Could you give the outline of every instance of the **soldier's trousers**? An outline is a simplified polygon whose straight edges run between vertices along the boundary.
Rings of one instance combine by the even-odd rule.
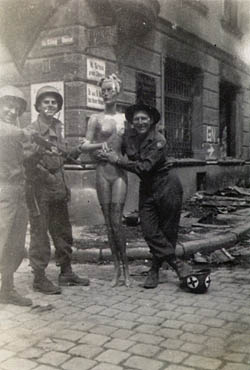
[[[40,215],[33,215],[30,212],[30,229],[31,237],[29,253],[30,264],[35,274],[43,273],[48,265],[51,255],[51,251],[49,235],[50,235],[55,247],[56,264],[61,267],[70,265],[71,261],[73,240],[72,235],[72,229],[69,218],[67,202],[63,200],[58,201],[40,201],[39,204]]]
[[[10,184],[5,184],[4,186],[0,186],[0,273],[9,273],[11,274],[15,272],[23,260],[25,249],[25,239],[27,227],[27,210],[25,201],[24,188],[23,186],[18,186]]]
[[[151,184],[142,182],[140,187],[139,200],[139,212],[142,231],[145,239],[150,249],[151,254],[156,258],[162,261],[174,258],[175,254],[175,249],[177,241],[179,223],[182,205],[182,200],[183,190],[179,178],[173,173],[169,172],[169,173],[160,175],[156,178],[153,178]]]

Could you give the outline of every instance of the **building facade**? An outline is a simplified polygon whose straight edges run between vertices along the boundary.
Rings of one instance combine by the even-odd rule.
[[[1,84],[10,83],[22,87],[31,104],[21,123],[23,126],[32,119],[34,114],[33,108],[35,92],[42,84],[54,84],[61,89],[65,103],[62,117],[65,128],[65,136],[70,144],[77,143],[85,133],[90,115],[103,108],[97,81],[102,75],[118,72],[123,82],[123,87],[119,99],[119,108],[122,112],[126,106],[140,100],[155,105],[161,112],[162,118],[159,128],[166,136],[169,154],[175,161],[175,169],[181,177],[186,198],[198,190],[213,190],[236,184],[248,185],[250,172],[250,49],[248,49],[250,9],[250,1],[245,0],[48,0],[45,5],[42,0],[12,0],[1,5],[3,18],[0,40]],[[93,170],[69,170],[71,184],[78,202],[85,180],[88,189],[94,187]],[[128,196],[128,209],[136,208],[136,194],[133,186],[133,193]],[[130,182],[137,184],[136,178],[131,176]],[[84,156],[87,165],[90,160]]]

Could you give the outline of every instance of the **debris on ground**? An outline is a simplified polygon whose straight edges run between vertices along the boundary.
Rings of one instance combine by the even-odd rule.
[[[250,189],[246,189],[238,186],[234,186],[212,193],[201,191],[197,192],[188,200],[184,204],[180,222],[178,244],[192,241],[220,237],[239,225],[244,225],[246,221],[250,216]],[[100,255],[99,262],[103,264],[110,262],[105,253],[109,247],[106,228],[104,224],[99,225],[87,225],[79,227],[74,227],[74,246],[78,251],[92,249],[100,250]],[[191,263],[204,265],[209,264],[217,265],[220,264],[232,264],[241,263],[243,259],[246,260],[248,254],[250,259],[250,234],[247,242],[241,243],[229,249],[221,249],[209,254],[201,253],[196,253],[190,257]],[[142,235],[140,224],[139,214],[137,210],[124,214],[123,221],[127,243],[127,249],[132,248],[139,249],[146,246],[145,242]]]
[[[238,186],[233,186],[214,192],[216,193],[208,193],[204,191],[200,191],[196,193],[185,203],[180,226],[184,226],[183,231],[193,238],[194,232],[198,240],[200,233],[224,232],[232,228],[237,224],[244,224],[247,216],[250,216],[250,189],[246,189]],[[242,253],[247,249],[247,254],[250,255],[249,244],[248,242],[247,245],[241,249],[242,245],[238,245],[235,249],[242,250],[235,256],[231,254],[231,250],[221,249],[214,252],[207,256],[201,256],[208,259],[210,263],[214,264],[227,263],[236,263],[241,260]],[[193,260],[201,258],[199,257],[193,256]],[[184,228],[189,224],[189,230]]]
[[[224,248],[217,250],[210,254],[210,263],[212,264],[216,264],[232,262],[235,260],[235,257],[232,256],[229,251],[228,251]]]
[[[34,311],[38,313],[50,311],[54,309],[55,308],[52,304],[42,305],[36,304],[38,305],[34,305],[30,308]]]

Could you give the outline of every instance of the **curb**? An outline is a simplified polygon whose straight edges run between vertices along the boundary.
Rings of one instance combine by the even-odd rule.
[[[244,238],[243,237],[250,231],[250,221],[245,224],[238,226],[226,232],[223,229],[222,235],[218,235],[208,239],[200,239],[177,244],[176,249],[176,255],[179,257],[185,257],[200,252],[212,253],[214,251],[219,249],[232,247]],[[84,263],[88,262],[93,263],[102,263],[105,261],[112,261],[111,249],[100,247],[98,248],[90,248],[86,249],[76,248],[73,254],[73,261],[77,259],[77,262]],[[146,242],[135,242],[127,244],[127,256],[129,260],[133,260],[152,259]]]

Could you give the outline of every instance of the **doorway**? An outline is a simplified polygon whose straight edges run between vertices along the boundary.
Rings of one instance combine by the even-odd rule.
[[[220,95],[219,102],[219,142],[220,146],[221,158],[231,157],[234,158],[236,157],[236,105],[237,87],[227,82],[221,82],[219,91]]]

